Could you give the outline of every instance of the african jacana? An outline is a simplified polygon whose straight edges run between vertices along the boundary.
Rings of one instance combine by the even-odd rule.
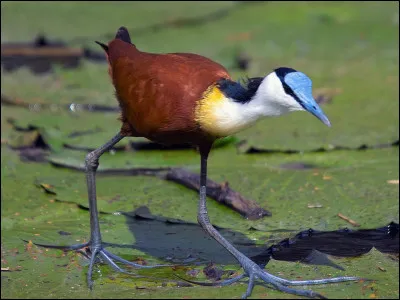
[[[214,140],[233,134],[253,124],[262,117],[279,116],[292,111],[308,111],[330,127],[330,122],[312,96],[312,82],[306,75],[291,68],[281,67],[264,77],[251,78],[244,84],[233,81],[224,67],[209,59],[199,55],[187,53],[154,54],[140,51],[132,43],[126,27],[120,27],[115,37],[108,45],[98,42],[106,52],[109,65],[109,73],[116,91],[116,97],[120,105],[122,126],[119,132],[109,141],[87,155],[85,161],[90,214],[91,236],[89,243],[66,247],[75,250],[89,246],[91,251],[91,258],[87,277],[88,285],[92,287],[92,269],[98,255],[118,271],[124,271],[114,261],[139,267],[144,267],[121,258],[105,250],[101,238],[96,201],[95,175],[100,156],[111,148],[123,138],[128,136],[143,137],[163,144],[180,143],[188,143],[198,147],[201,157],[200,196],[198,211],[198,221],[205,231],[230,252],[240,262],[245,274],[221,283],[225,285],[237,281],[245,276],[249,276],[249,284],[244,299],[251,294],[256,279],[260,279],[281,291],[311,297],[323,297],[310,290],[300,290],[287,287],[295,285],[309,285],[358,280],[358,277],[342,277],[315,280],[291,281],[271,275],[235,248],[211,225],[206,208],[206,193],[207,159]]]

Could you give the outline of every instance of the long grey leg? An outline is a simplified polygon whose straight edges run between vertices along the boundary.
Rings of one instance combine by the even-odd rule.
[[[218,242],[234,256],[242,266],[248,258],[227,241],[212,225],[209,219],[206,204],[206,191],[207,169],[207,165],[208,153],[201,153],[201,163],[200,186],[200,198],[198,208],[198,216],[197,216],[199,224]],[[257,266],[254,262],[253,265]]]
[[[235,257],[243,268],[246,275],[250,278],[248,288],[241,298],[246,298],[251,295],[256,279],[260,279],[265,282],[271,285],[280,291],[301,296],[306,296],[316,298],[325,298],[321,295],[309,290],[300,290],[287,287],[286,285],[308,285],[329,283],[359,280],[361,278],[355,277],[343,277],[315,280],[293,281],[280,278],[276,276],[272,275],[265,271],[259,266],[239,251],[222,236],[212,225],[209,219],[206,204],[206,190],[207,168],[207,161],[210,147],[200,148],[201,160],[200,189],[200,196],[198,210],[198,221],[205,231],[209,234]],[[222,281],[221,285],[225,285],[237,281],[240,276],[231,280]]]
[[[88,199],[90,216],[90,221],[91,235],[89,244],[91,249],[92,255],[90,259],[90,265],[87,275],[87,279],[88,285],[91,289],[93,285],[92,279],[93,266],[97,256],[102,249],[102,241],[101,237],[98,213],[97,205],[96,190],[96,181],[95,176],[99,163],[99,159],[101,155],[108,151],[124,137],[118,132],[113,138],[103,145],[95,150],[87,154],[85,161],[86,175],[88,195]]]
[[[100,250],[102,241],[101,236],[99,222],[97,205],[96,192],[96,183],[95,176],[99,163],[99,159],[101,155],[108,151],[124,137],[118,132],[113,138],[103,145],[95,150],[87,154],[85,161],[86,175],[88,194],[88,198],[90,215],[91,237],[90,237],[92,252],[96,249]]]

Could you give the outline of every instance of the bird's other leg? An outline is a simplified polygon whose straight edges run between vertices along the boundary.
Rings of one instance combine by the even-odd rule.
[[[67,250],[76,250],[82,252],[82,248],[90,247],[90,260],[89,269],[87,275],[87,283],[91,289],[93,284],[92,279],[93,267],[96,262],[98,262],[98,257],[102,258],[107,263],[115,270],[120,272],[129,273],[124,269],[123,269],[116,264],[115,261],[138,268],[151,268],[163,265],[145,266],[131,262],[113,254],[104,249],[104,244],[101,237],[96,196],[96,181],[95,176],[99,163],[99,159],[101,155],[108,151],[124,137],[124,136],[118,133],[113,138],[103,145],[95,150],[87,154],[85,161],[85,168],[88,194],[88,198],[90,217],[90,238],[89,242],[82,244],[78,244],[67,246],[60,246],[39,244],[35,243],[36,245],[51,248]]]
[[[256,280],[260,280],[271,285],[278,290],[291,294],[313,298],[324,298],[323,296],[311,290],[304,290],[291,288],[287,286],[304,285],[311,285],[352,281],[361,279],[357,277],[340,277],[334,278],[313,280],[293,281],[284,279],[273,275],[263,270],[263,268],[258,265],[239,251],[220,234],[212,225],[209,219],[206,204],[206,191],[207,169],[207,159],[211,146],[200,148],[201,160],[200,189],[200,196],[198,210],[198,221],[205,231],[209,234],[219,243],[235,257],[243,268],[245,274],[249,279],[248,288],[241,298],[246,298],[250,296]],[[237,281],[244,276],[240,275],[235,278],[222,281],[220,285],[226,285]],[[196,284],[205,285],[201,283]]]

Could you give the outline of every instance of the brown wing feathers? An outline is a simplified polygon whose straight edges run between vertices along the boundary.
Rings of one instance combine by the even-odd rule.
[[[139,51],[132,43],[128,32],[125,27],[121,27],[116,34],[116,38],[109,43],[108,47],[103,44],[99,43],[107,53],[110,68],[110,72],[122,112],[123,134],[130,135],[142,136],[161,143],[180,143],[187,142],[197,144],[205,139],[211,139],[206,133],[202,132],[195,120],[194,113],[196,105],[208,87],[222,78],[231,78],[223,66],[209,59],[199,55],[188,53],[154,54]]]

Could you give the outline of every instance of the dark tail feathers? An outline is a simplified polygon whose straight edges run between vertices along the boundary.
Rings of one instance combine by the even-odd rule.
[[[103,48],[106,53],[108,53],[109,47],[106,45],[98,41],[94,41]]]
[[[126,27],[123,26],[119,28],[116,34],[115,39],[119,39],[127,43],[132,44],[131,41],[129,33]],[[107,54],[109,49],[108,46],[103,43],[102,43],[98,41],[94,41],[98,44],[104,49]]]
[[[119,39],[127,43],[131,44],[131,39],[128,31],[126,27],[123,26],[119,28],[116,34],[115,39]]]

